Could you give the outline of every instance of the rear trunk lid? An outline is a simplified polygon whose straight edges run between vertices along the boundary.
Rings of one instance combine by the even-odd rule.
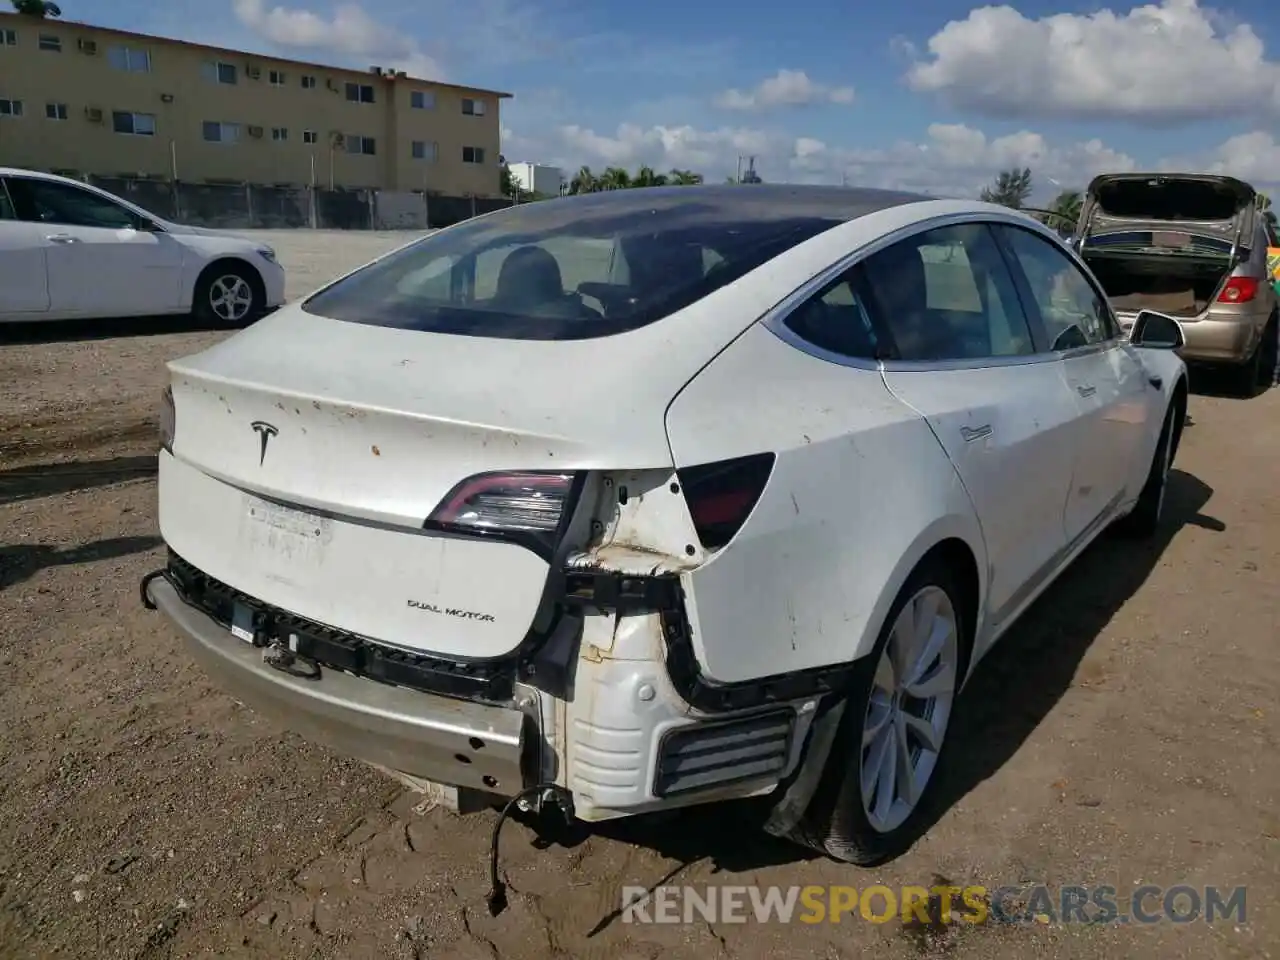
[[[175,427],[171,458],[161,458],[161,532],[171,548],[196,569],[263,603],[334,628],[410,650],[464,660],[500,657],[514,650],[547,615],[544,594],[554,563],[546,538],[535,529],[502,534],[489,527],[441,528],[428,521],[443,503],[457,501],[476,524],[509,507],[525,519],[553,500],[538,501],[541,479],[526,477],[520,490],[466,487],[467,479],[494,473],[543,472],[550,480],[604,467],[667,467],[672,463],[663,416],[671,398],[709,357],[695,349],[675,354],[663,323],[609,338],[574,341],[526,341],[444,335],[342,322],[288,308],[203,353],[170,363]]]
[[[1202,174],[1156,173],[1127,173],[1099,175],[1089,184],[1076,237],[1086,243],[1098,236],[1116,232],[1179,231],[1198,236],[1223,239],[1235,245],[1251,236],[1258,195],[1252,186],[1232,177]]]

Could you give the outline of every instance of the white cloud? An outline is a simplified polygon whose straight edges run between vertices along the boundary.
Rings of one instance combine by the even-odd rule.
[[[326,17],[307,9],[278,6],[268,7],[265,0],[233,0],[233,10],[240,22],[267,41],[277,46],[327,52],[348,59],[361,57],[373,64],[402,70],[416,77],[439,80],[444,79],[444,72],[438,61],[421,50],[416,41],[376,21],[357,3],[342,3],[335,6],[331,17]]]
[[[990,139],[980,130],[957,124],[933,124],[920,142],[902,141],[882,148],[846,148],[809,136],[798,137],[747,127],[643,126],[623,123],[612,135],[576,125],[559,127],[546,139],[504,134],[504,150],[511,153],[510,143],[518,143],[521,153],[573,170],[580,166],[621,166],[632,170],[643,163],[657,169],[686,168],[700,172],[711,183],[735,172],[739,157],[755,156],[758,173],[767,181],[841,183],[896,188],[944,195],[973,196],[1003,168],[1030,166],[1040,197],[1060,190],[1051,181],[1079,190],[1098,172],[1136,170],[1136,160],[1095,140],[1057,144],[1030,130]]]
[[[1009,5],[974,8],[965,19],[949,22],[928,40],[928,58],[913,58],[906,80],[916,91],[937,93],[956,106],[1004,118],[1122,119],[1154,125],[1280,111],[1280,63],[1267,58],[1262,40],[1248,24],[1230,24],[1224,15],[1193,0],[1165,0],[1119,13],[1105,8],[1090,14],[1058,14],[1031,20]],[[898,43],[899,52],[915,54],[910,44]]]
[[[825,102],[839,104],[851,104],[855,98],[854,87],[833,87],[818,83],[810,79],[804,71],[781,69],[775,75],[762,81],[753,89],[746,91],[734,88],[724,91],[714,98],[715,105],[724,109],[747,111],[758,111],[783,106],[797,106]]]
[[[1233,136],[1211,150],[1197,156],[1171,157],[1160,162],[1159,168],[1166,171],[1194,171],[1230,175],[1260,187],[1280,185],[1280,142],[1273,134],[1259,130]]]

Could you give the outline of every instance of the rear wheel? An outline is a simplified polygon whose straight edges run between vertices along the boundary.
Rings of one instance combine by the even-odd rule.
[[[896,857],[913,843],[938,784],[954,707],[967,660],[968,641],[962,596],[945,564],[936,561],[919,567],[899,593],[871,655],[861,660],[830,757],[797,838],[841,861],[868,866]]]
[[[1120,525],[1122,531],[1136,537],[1148,538],[1155,535],[1162,519],[1169,474],[1175,450],[1178,433],[1178,417],[1182,415],[1182,403],[1176,395],[1168,410],[1146,482],[1133,511],[1123,519]]]
[[[201,275],[194,294],[193,310],[198,320],[212,325],[233,327],[246,325],[256,319],[261,312],[264,298],[260,280],[248,266],[230,264],[215,264]]]

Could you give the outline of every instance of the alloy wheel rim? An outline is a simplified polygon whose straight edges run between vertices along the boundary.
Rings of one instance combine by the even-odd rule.
[[[225,321],[238,321],[247,317],[253,302],[253,292],[249,285],[242,277],[235,275],[227,275],[217,279],[210,285],[209,298],[210,306],[215,315]]]
[[[914,812],[935,770],[951,715],[958,681],[960,644],[957,617],[949,595],[939,587],[928,585],[909,599],[894,623],[876,669],[862,729],[858,771],[863,808],[871,827],[882,834],[896,829]]]

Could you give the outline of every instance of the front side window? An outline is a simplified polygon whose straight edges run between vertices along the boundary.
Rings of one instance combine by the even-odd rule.
[[[1023,229],[1007,226],[996,227],[1025,276],[1052,349],[1061,350],[1107,341],[1117,334],[1106,302],[1075,263],[1047,240]]]
[[[893,337],[896,358],[909,361],[976,360],[1032,354],[1035,348],[1014,282],[987,224],[969,223],[932,229],[887,247],[864,260],[863,269],[876,313]]]
[[[139,222],[139,217],[124,207],[98,194],[66,184],[47,181],[13,178],[8,181],[9,190],[14,194],[14,201],[25,219],[47,224],[114,229],[134,228]]]
[[[551,203],[516,206],[427,237],[347,277],[303,302],[305,312],[352,322],[422,331],[527,340],[582,339],[616,334],[655,322],[709,295],[799,243],[842,222],[838,216],[815,211],[797,212],[785,205],[744,205],[731,196],[697,203],[675,198],[631,198],[614,192],[588,196],[564,206]]]

